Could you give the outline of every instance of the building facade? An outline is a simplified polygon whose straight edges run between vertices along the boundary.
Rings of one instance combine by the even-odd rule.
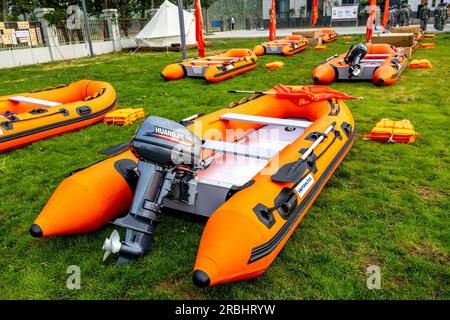
[[[282,19],[289,18],[294,18],[310,16],[312,0],[276,0],[276,5],[277,17]],[[319,7],[325,16],[331,16],[331,7],[343,5],[355,5],[360,3],[360,0],[319,0]],[[272,0],[262,0],[262,15],[264,20],[270,19],[270,12]],[[417,12],[419,5],[426,2],[423,0],[407,0],[413,12]],[[437,7],[441,0],[428,0],[428,6],[432,11]],[[395,5],[400,6],[401,0],[390,0],[390,6]]]

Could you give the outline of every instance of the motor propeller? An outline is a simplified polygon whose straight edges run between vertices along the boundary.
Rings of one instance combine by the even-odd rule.
[[[115,254],[119,253],[121,246],[120,236],[117,230],[113,230],[109,238],[106,238],[103,245],[102,250],[106,250],[103,257],[103,261],[107,261],[106,260],[112,252],[113,253]]]

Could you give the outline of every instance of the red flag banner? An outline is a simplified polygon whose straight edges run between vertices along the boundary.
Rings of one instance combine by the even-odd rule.
[[[318,4],[318,0],[313,0],[312,5],[311,23],[311,25],[312,27],[316,25],[317,23],[318,18],[319,14]]]
[[[366,36],[366,40],[368,41],[371,39],[375,25],[376,13],[376,0],[370,0],[368,18],[367,17]]]
[[[205,57],[205,44],[204,40],[202,22],[202,18],[201,5],[200,0],[195,0],[195,26],[196,38],[198,49],[198,57]]]
[[[382,25],[385,30],[386,30],[388,21],[389,19],[389,8],[390,2],[389,0],[385,0],[384,6],[384,10],[382,20]]]
[[[275,0],[272,0],[272,5],[270,17],[270,22],[269,37],[269,41],[273,41],[276,40],[276,13],[275,4]]]

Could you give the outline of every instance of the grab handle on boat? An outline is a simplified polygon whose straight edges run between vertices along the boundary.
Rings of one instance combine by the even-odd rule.
[[[323,64],[339,56],[340,55],[336,54],[332,56],[321,62],[319,65]]]
[[[180,123],[184,125],[185,123],[189,123],[194,120],[204,115],[205,114],[204,112],[200,112],[200,113],[195,114],[181,120],[180,119]]]
[[[314,142],[303,154],[297,161],[283,165],[272,177],[272,180],[277,182],[290,183],[295,183],[300,177],[304,175],[307,170],[311,171],[311,164],[309,164],[307,160],[314,150],[328,135],[334,128],[336,124],[334,121]]]
[[[303,155],[302,154],[301,160],[305,161],[308,157],[317,146],[324,140],[334,127],[336,123],[333,123],[325,130],[323,134],[319,136],[317,140],[309,147]]]

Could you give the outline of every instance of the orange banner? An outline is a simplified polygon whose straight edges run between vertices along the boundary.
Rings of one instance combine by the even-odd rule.
[[[275,0],[272,0],[272,5],[270,17],[270,22],[269,37],[269,41],[273,41],[276,40],[276,15]]]
[[[316,25],[318,20],[319,13],[318,4],[318,0],[313,0],[312,5],[311,23],[311,25],[312,27]]]
[[[389,19],[389,6],[390,2],[389,0],[385,0],[384,9],[382,20],[382,25],[385,30],[387,28],[387,24]]]
[[[370,0],[369,8],[369,12],[367,20],[366,33],[366,39],[368,42],[371,38],[373,34],[373,30],[375,26],[376,12],[376,0]]]
[[[205,44],[204,40],[202,22],[202,18],[201,5],[200,0],[195,0],[195,27],[196,39],[198,47],[198,57],[205,57]]]

